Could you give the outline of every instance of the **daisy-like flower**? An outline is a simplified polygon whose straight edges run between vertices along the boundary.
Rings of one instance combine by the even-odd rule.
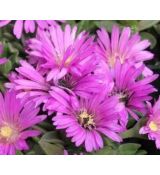
[[[0,65],[3,64],[5,64],[7,62],[7,58],[3,58],[5,57],[1,58],[0,56]],[[0,42],[0,55],[4,54],[3,53],[3,46]]]
[[[149,95],[154,92],[157,91],[150,83],[156,79],[157,79],[158,75],[156,74],[147,77],[143,77],[142,74],[144,68],[143,64],[140,68],[136,68],[131,64],[127,63],[122,64],[118,61],[116,61],[115,66],[114,68],[110,69],[108,69],[108,71],[112,80],[114,84],[113,88],[110,94],[110,96],[116,96],[119,98],[119,102],[123,104],[124,108],[120,113],[121,118],[121,122],[125,125],[127,124],[128,117],[128,113],[129,114],[138,121],[138,115],[135,113],[139,112],[143,114],[147,113],[146,112],[146,104],[145,102],[150,100],[153,98]]]
[[[98,38],[98,45],[96,49],[98,56],[105,60],[109,65],[110,67],[114,67],[115,64],[117,59],[119,59],[121,63],[122,64],[127,61],[132,63],[136,65],[137,68],[143,61],[149,60],[153,58],[153,54],[145,49],[150,46],[150,42],[147,40],[141,40],[141,38],[139,34],[138,33],[131,35],[131,29],[128,27],[124,27],[121,33],[119,27],[115,26],[113,26],[111,37],[108,32],[103,28],[97,32]],[[143,74],[147,75],[152,73],[150,69],[146,67]]]
[[[41,35],[36,39],[31,39],[29,43],[29,47],[34,49],[29,51],[31,58],[32,56],[37,57],[40,62],[32,65],[26,62],[21,61],[21,66],[15,70],[19,73],[16,77],[11,79],[11,84],[7,84],[7,87],[11,88],[12,87],[19,91],[21,97],[25,94],[29,94],[29,96],[38,96],[39,100],[36,99],[36,104],[43,100],[47,100],[50,91],[52,91],[52,85],[60,88],[74,93],[79,96],[87,97],[94,93],[98,93],[103,85],[103,76],[100,72],[96,71],[98,66],[96,65],[102,61],[95,58],[93,38],[89,38],[88,34],[81,33],[75,38],[77,28],[73,28],[72,32],[70,26],[66,25],[64,33],[59,26],[50,28],[50,33],[44,31],[40,31]],[[41,40],[37,40],[40,36]],[[64,38],[64,40],[61,40],[61,37]],[[58,34],[54,33],[58,31]],[[51,34],[50,38],[48,34]],[[56,36],[53,35],[56,34]]]
[[[48,81],[52,79],[56,81],[62,78],[67,74],[71,74],[75,76],[81,76],[84,71],[89,68],[94,70],[95,65],[97,64],[97,60],[95,57],[94,52],[94,48],[95,44],[93,41],[93,37],[90,37],[87,33],[83,32],[79,33],[81,34],[76,35],[77,27],[72,28],[68,25],[66,25],[64,31],[62,30],[60,26],[54,26],[56,27],[50,26],[49,31],[39,30],[39,31],[36,38],[30,39],[27,43],[27,53],[28,53],[30,57],[34,57],[34,59],[38,58],[37,59],[41,67],[49,70],[47,78]]]
[[[17,97],[20,98],[28,98],[32,101],[34,101],[36,106],[46,102],[49,97],[50,84],[47,82],[46,81],[45,77],[42,76],[35,68],[25,61],[20,60],[22,61],[20,61],[21,66],[17,68],[16,69],[17,73],[13,72],[9,75],[10,82],[5,84],[6,87],[10,89],[13,89],[17,91]]]
[[[101,78],[101,75],[97,74],[92,74],[90,69],[94,68],[92,66],[87,69],[83,72],[82,76],[79,77],[68,74],[63,78],[56,82],[52,81],[54,80],[47,81],[47,71],[45,74],[35,68],[31,65],[25,61],[20,61],[21,66],[17,68],[16,69],[17,72],[12,72],[9,76],[9,78],[10,82],[5,84],[6,88],[13,89],[17,91],[17,97],[20,98],[28,98],[33,101],[35,102],[36,106],[40,105],[41,104],[45,104],[50,97],[50,92],[52,93],[53,90],[55,86],[59,88],[71,92],[69,93],[74,93],[79,96],[81,96],[87,98],[93,94],[93,93],[97,93],[100,92],[100,88],[104,86],[104,84]],[[110,82],[106,80],[109,87],[110,83]]]
[[[157,101],[152,108],[151,104],[149,102],[147,103],[148,109],[148,114],[146,115],[148,118],[148,120],[145,126],[143,126],[140,130],[140,134],[148,134],[148,138],[151,140],[155,140],[156,146],[159,150],[160,148],[160,96],[158,100],[159,101]]]
[[[14,25],[14,27],[13,32],[17,39],[20,39],[22,35],[23,29],[25,32],[26,33],[33,33],[37,30],[36,29],[37,26],[42,29],[46,29],[47,28],[51,25],[57,25],[56,21],[52,20],[17,20]],[[1,27],[5,26],[11,22],[11,20],[1,20],[0,23],[0,27]]]
[[[16,93],[13,91],[7,91],[3,97],[1,93],[0,94],[0,104],[1,108],[0,109],[0,154],[6,155],[9,154],[16,154],[16,150],[27,150],[30,148],[27,144],[26,139],[30,137],[35,137],[39,135],[41,133],[37,130],[35,130],[31,129],[31,127],[40,122],[44,120],[46,116],[44,115],[38,115],[39,109],[40,108],[34,108],[33,104],[31,103],[27,104],[26,105],[24,101],[20,101],[20,100],[16,98]]]
[[[53,117],[53,123],[56,127],[56,129],[61,129],[65,130],[67,137],[71,137],[71,141],[74,142],[77,147],[84,146],[87,152],[91,152],[103,148],[103,142],[102,135],[106,136],[111,139],[117,142],[121,142],[122,140],[118,133],[122,131],[123,129],[119,124],[117,113],[121,109],[121,105],[118,104],[118,99],[115,97],[105,98],[104,100],[105,95],[101,95],[105,93],[102,93],[97,95],[93,95],[90,99],[78,98],[72,94],[68,94],[58,88],[54,88],[54,91],[51,93],[52,97],[49,102],[47,106],[49,110],[57,111],[56,117]]]

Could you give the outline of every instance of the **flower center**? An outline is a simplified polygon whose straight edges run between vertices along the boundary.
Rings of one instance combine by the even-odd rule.
[[[4,126],[0,128],[0,136],[2,136],[2,137],[7,139],[11,137],[13,134],[13,129],[11,127],[7,126]]]
[[[66,66],[69,65],[72,60],[72,56],[70,56],[66,59],[65,64]]]
[[[63,87],[70,89],[74,89],[73,88],[75,84],[73,80],[72,79],[72,78],[70,74],[67,74],[67,75],[58,81],[58,84]]]
[[[127,98],[128,100],[127,94],[121,92],[117,94],[118,97],[120,102],[124,103],[125,105],[127,102]]]
[[[149,124],[149,128],[153,131],[158,131],[158,129],[159,129],[157,124],[153,121],[152,120]]]
[[[124,57],[120,55],[118,54],[120,53],[115,53],[115,54],[110,56],[108,61],[111,68],[112,66],[112,69],[115,65],[117,58],[119,60],[122,65],[124,62]]]
[[[118,90],[115,88],[114,88],[110,95],[111,96],[117,96],[119,100],[120,103],[121,101],[124,105],[128,105],[127,104],[129,100],[129,96],[128,93],[124,91]]]
[[[82,126],[87,129],[91,130],[91,129],[95,128],[95,123],[92,115],[90,115],[85,111],[83,111],[83,112],[79,114],[79,119],[78,117],[79,122],[81,125]]]

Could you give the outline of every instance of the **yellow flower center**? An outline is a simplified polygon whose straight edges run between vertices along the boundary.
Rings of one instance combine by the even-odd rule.
[[[4,126],[0,128],[0,136],[4,137],[5,138],[10,138],[11,137],[13,133],[13,129],[11,127],[7,126]]]
[[[95,128],[95,123],[92,115],[90,115],[85,111],[83,111],[79,116],[79,123],[85,128],[89,129],[90,130],[94,128]]]
[[[157,131],[159,129],[157,124],[155,122],[151,121],[149,124],[149,128],[153,131]]]
[[[72,60],[72,56],[70,56],[66,59],[65,64],[66,65],[70,64],[70,63]]]

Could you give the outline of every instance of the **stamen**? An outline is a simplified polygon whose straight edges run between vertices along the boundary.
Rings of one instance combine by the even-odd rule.
[[[69,65],[72,60],[72,56],[70,56],[66,59],[65,64],[66,66]]]
[[[82,126],[87,129],[91,130],[91,129],[95,128],[95,123],[92,115],[89,115],[86,111],[82,111],[84,112],[80,113],[79,118],[78,117],[79,122],[81,125]]]
[[[149,124],[149,128],[153,131],[158,131],[158,129],[159,129],[157,124],[153,121],[152,120]]]
[[[0,136],[4,138],[10,138],[11,137],[13,133],[13,129],[11,127],[7,126],[4,126],[0,128]]]

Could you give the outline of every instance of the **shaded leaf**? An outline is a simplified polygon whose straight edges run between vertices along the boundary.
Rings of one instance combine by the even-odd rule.
[[[56,144],[51,144],[42,140],[39,142],[39,143],[41,147],[47,155],[63,155],[64,153],[64,149],[62,145]]]
[[[136,153],[141,146],[140,144],[132,143],[126,143],[121,145],[120,145],[118,149],[118,153],[121,155],[131,155],[136,154]]]
[[[156,38],[151,34],[147,32],[142,32],[141,35],[142,39],[148,39],[149,40],[151,44],[150,48],[152,49],[156,46],[157,42]]]
[[[39,142],[39,144],[43,150],[47,155],[63,155],[64,153],[63,140],[62,142],[59,138],[58,140],[57,133],[54,131],[50,131],[52,132],[47,132],[47,133],[43,135]]]
[[[159,22],[159,20],[141,20],[138,25],[138,30],[140,31],[144,30],[153,26]]]
[[[10,60],[8,60],[8,62],[2,65],[0,65],[0,71],[3,75],[7,75],[11,70],[12,68],[12,64]]]
[[[122,20],[120,21],[119,21],[121,25],[123,25],[125,28],[126,26],[130,27],[133,32],[137,32],[138,30],[138,25],[139,21],[137,20]]]
[[[136,153],[136,155],[146,155],[147,153],[147,151],[143,150],[138,150]]]
[[[42,136],[41,140],[45,141],[46,142],[58,144],[63,144],[63,141],[59,139],[58,138],[57,133],[55,131],[51,131],[49,132],[48,132]]]
[[[129,129],[121,134],[121,135],[123,139],[128,138],[141,138],[145,139],[145,136],[144,135],[140,135],[139,133],[139,129],[145,124],[146,120],[146,118],[141,118],[134,126],[133,128]]]
[[[107,146],[104,147],[104,148],[98,151],[93,153],[93,154],[98,155],[116,155],[117,154],[117,150],[112,148],[113,147]]]
[[[120,25],[115,21],[111,20],[108,20],[104,21],[95,21],[95,23],[97,26],[97,27],[101,28],[102,27],[106,28],[107,31],[110,32],[112,31],[112,27],[115,25],[119,25],[118,26]]]
[[[17,150],[16,153],[16,155],[24,155],[21,151]]]

